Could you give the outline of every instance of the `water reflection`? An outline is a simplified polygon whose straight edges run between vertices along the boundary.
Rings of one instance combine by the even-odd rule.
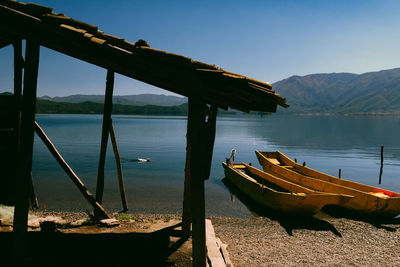
[[[220,181],[224,174],[221,164],[233,149],[237,149],[236,162],[251,162],[256,167],[260,168],[253,150],[275,151],[279,150],[301,163],[305,160],[309,167],[336,176],[340,167],[342,171],[342,178],[377,186],[380,166],[380,146],[385,145],[383,175],[381,188],[400,192],[400,146],[397,140],[397,134],[400,130],[400,119],[395,117],[301,117],[272,115],[265,117],[219,117],[217,121],[217,130],[210,179],[206,181],[206,199],[207,215],[250,216],[249,212],[239,200],[232,204],[229,199],[229,190],[222,186]],[[128,199],[132,212],[166,212],[180,213],[182,205],[186,143],[186,118],[180,117],[113,116],[113,121],[122,162]],[[64,158],[87,186],[91,192],[95,191],[98,161],[100,149],[102,115],[38,115],[37,120]],[[87,205],[77,190],[60,168],[40,140],[35,139],[33,173],[40,201],[50,209],[67,208],[87,209]],[[106,171],[105,206],[119,210],[120,206],[115,163],[110,143],[106,160]],[[139,158],[151,158],[151,162],[140,164],[130,160]]]

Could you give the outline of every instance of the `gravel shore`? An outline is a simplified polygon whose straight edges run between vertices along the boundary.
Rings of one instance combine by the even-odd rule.
[[[385,221],[333,217],[322,213],[314,217],[276,217],[272,218],[264,217],[240,218],[216,217],[209,217],[212,221],[217,236],[227,245],[231,261],[236,267],[241,266],[400,266],[400,219]],[[158,221],[164,222],[181,220],[179,215],[132,214],[138,222],[152,223]],[[58,216],[70,221],[74,221],[89,217],[86,213],[66,212],[35,212],[35,216]]]
[[[211,218],[217,235],[227,244],[230,257],[235,266],[371,266],[400,266],[400,220],[395,220],[385,223],[370,222],[341,218],[334,218],[326,216],[320,219],[312,218],[302,218],[298,219],[284,218],[277,220],[261,217],[244,219],[215,217]]]

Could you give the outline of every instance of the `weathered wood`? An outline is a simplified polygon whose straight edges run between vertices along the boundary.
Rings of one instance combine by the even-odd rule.
[[[287,107],[285,100],[271,90],[269,84],[258,82],[236,74],[230,73],[213,66],[196,62],[184,57],[145,47],[138,48],[134,45],[130,48],[122,47],[99,34],[94,35],[74,30],[70,27],[56,26],[42,19],[25,14],[9,8],[0,8],[0,29],[6,33],[25,38],[34,38],[46,47],[105,68],[109,68],[123,75],[190,97],[195,97],[205,102],[218,105],[225,108],[230,107],[245,111],[254,110],[275,112],[277,104]],[[15,22],[9,26],[10,21]]]
[[[102,204],[103,193],[104,189],[104,171],[106,155],[107,146],[110,129],[112,108],[112,101],[114,82],[114,72],[107,69],[107,74],[106,87],[104,108],[103,117],[102,131],[101,144],[100,155],[98,169],[98,173],[96,191],[96,201],[101,204]]]
[[[118,175],[119,188],[123,207],[123,211],[127,211],[129,209],[128,208],[125,189],[123,177],[121,161],[117,144],[116,137],[114,129],[112,120],[111,119],[110,128],[110,135],[112,143],[112,145],[115,157]]]
[[[206,219],[208,220],[205,220],[206,230],[206,238],[207,252],[207,256],[211,263],[211,267],[226,267],[226,265],[223,257],[220,250],[220,242],[218,242],[214,229],[210,220]]]
[[[34,138],[34,127],[36,100],[36,94],[40,47],[38,43],[27,39],[26,48],[26,55],[25,74],[23,84],[24,88],[23,99],[21,129],[21,142],[18,147],[17,174],[16,180],[17,182],[13,229],[14,233],[14,260],[15,265],[24,265],[26,260],[27,230],[28,213],[29,207],[30,183],[30,176],[32,165],[32,157]]]
[[[187,212],[191,212],[192,227],[193,261],[193,266],[206,266],[205,210],[204,187],[204,180],[207,179],[210,172],[212,151],[214,142],[215,132],[215,126],[216,110],[212,111],[209,110],[209,118],[206,122],[207,105],[203,102],[197,100],[193,98],[189,98],[189,107],[187,133],[187,151],[186,174],[185,183],[189,183],[189,194],[185,192],[185,197],[190,197],[190,211],[186,210],[185,216],[188,216]],[[188,201],[188,198],[183,202]]]
[[[208,119],[205,123],[205,115],[200,127],[204,133],[203,138],[204,145],[203,148],[204,149],[202,159],[204,166],[201,168],[204,173],[203,175],[203,179],[208,179],[210,172],[212,160],[212,156],[215,137],[216,123],[216,119],[218,108],[217,106],[211,106],[208,112]],[[183,223],[182,230],[185,236],[190,236],[190,227],[192,218],[191,211],[192,208],[191,203],[191,195],[190,184],[191,184],[190,167],[191,147],[188,142],[186,154],[185,172],[184,193],[183,210],[182,219]],[[204,106],[204,110],[207,111],[206,106]],[[189,132],[189,122],[188,124],[188,134]]]
[[[187,153],[189,153],[189,167],[191,204],[192,220],[192,244],[193,266],[198,267],[202,267],[206,265],[206,254],[205,231],[205,210],[204,187],[204,170],[202,169],[203,155],[203,145],[201,141],[204,141],[203,131],[205,123],[205,117],[206,105],[194,99],[189,98],[188,126],[187,137]]]
[[[32,173],[30,175],[30,199],[32,210],[36,210],[39,209],[39,205],[35,190],[34,185],[34,183]]]
[[[190,175],[190,163],[189,165],[190,159],[190,149],[188,145],[187,144],[186,151],[185,173],[184,188],[184,198],[183,203],[182,224],[182,232],[184,236],[184,237],[189,238],[191,234],[191,225],[192,219],[191,206],[191,202]]]
[[[22,80],[23,68],[22,47],[22,41],[23,40],[19,39],[13,42],[14,52],[14,94],[20,104],[22,92]]]
[[[204,175],[204,179],[208,179],[210,175],[211,166],[212,162],[212,158],[214,145],[216,128],[216,119],[218,110],[218,106],[214,105],[212,105],[208,110],[208,118],[207,122],[205,126],[205,133],[206,143],[204,148],[205,150],[204,158],[205,162],[204,171],[205,171]]]
[[[91,194],[83,183],[70,167],[64,160],[50,140],[38,124],[34,121],[35,130],[38,136],[39,136],[51,153],[62,168],[71,179],[78,188],[83,195],[93,207],[97,213],[99,215],[103,218],[110,218],[110,217],[101,205],[95,199],[92,194]]]

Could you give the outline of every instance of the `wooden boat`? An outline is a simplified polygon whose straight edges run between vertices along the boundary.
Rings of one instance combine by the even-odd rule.
[[[233,164],[222,163],[225,170],[225,175],[236,187],[257,204],[274,210],[287,213],[312,214],[317,213],[324,205],[335,205],[349,201],[353,197],[344,195],[318,192],[274,176],[257,169],[245,163]]]
[[[395,192],[342,179],[337,178],[329,175],[298,164],[279,151],[273,152],[265,152],[255,151],[260,164],[265,172],[271,174],[314,190],[332,193],[351,195],[355,197],[347,202],[339,204],[343,207],[363,213],[372,215],[393,217],[400,214],[400,194]]]

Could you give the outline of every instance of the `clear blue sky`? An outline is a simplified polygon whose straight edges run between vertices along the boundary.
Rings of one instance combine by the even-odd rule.
[[[207,63],[214,64],[227,70],[270,83],[295,75],[304,75],[312,73],[347,72],[360,73],[400,67],[400,1],[371,1],[367,0],[337,1],[217,1],[159,1],[99,0],[95,1],[83,0],[38,0],[34,3],[52,7],[56,13],[64,13],[68,16],[97,26],[106,33],[121,37],[132,42],[142,39],[146,40],[151,47],[184,55]],[[104,94],[106,70],[42,48],[38,84],[38,95],[61,96],[73,94]],[[147,93],[171,93],[118,75],[116,80],[115,95]],[[12,87],[12,48],[8,47],[0,50],[0,91],[10,91]]]

